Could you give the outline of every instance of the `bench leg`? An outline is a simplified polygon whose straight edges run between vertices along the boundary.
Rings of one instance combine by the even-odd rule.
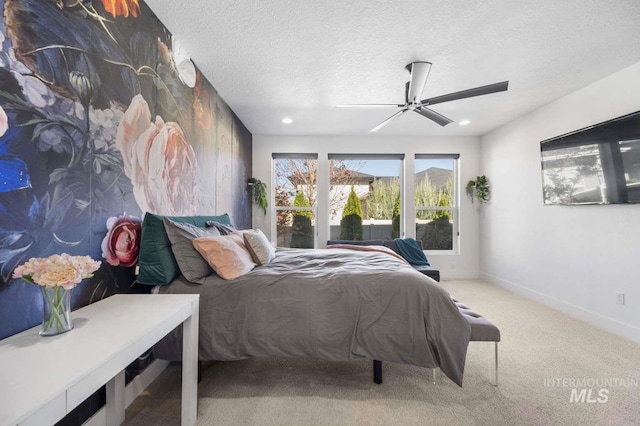
[[[382,382],[382,366],[381,361],[377,360],[373,360],[373,379],[374,383],[379,384],[383,383]]]
[[[495,346],[495,353],[494,360],[495,358],[494,373],[494,381],[493,385],[497,387],[498,385],[498,342],[494,342]]]

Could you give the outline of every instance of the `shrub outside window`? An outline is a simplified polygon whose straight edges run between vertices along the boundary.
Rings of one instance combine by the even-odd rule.
[[[385,240],[400,237],[401,174],[404,155],[390,154],[329,154],[329,174],[330,178],[329,195],[329,209],[330,239],[353,240]]]
[[[414,196],[416,215],[415,221],[416,229],[416,239],[422,241],[424,250],[437,251],[457,251],[458,227],[457,223],[458,217],[456,183],[456,177],[457,155],[416,155],[415,163]]]
[[[316,248],[316,223],[315,219],[317,202],[317,171],[318,163],[316,154],[277,154],[273,153],[273,160],[275,179],[275,200],[274,204],[276,216],[277,246],[293,248]]]

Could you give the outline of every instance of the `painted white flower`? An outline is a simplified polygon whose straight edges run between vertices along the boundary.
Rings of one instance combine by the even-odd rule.
[[[31,72],[25,65],[16,58],[14,49],[11,48],[8,50],[8,54],[11,61],[11,70],[22,74],[30,74]]]
[[[186,51],[178,41],[175,36],[172,36],[172,58],[179,77],[184,84],[191,88],[195,87],[196,79],[196,73],[195,66]]]
[[[85,112],[84,108],[79,101],[74,101],[69,99],[63,98],[58,98],[58,107],[59,111],[66,115],[75,117],[80,120],[84,120],[85,116]]]
[[[8,129],[8,119],[6,114],[1,105],[0,107],[0,137],[1,137],[5,134]]]
[[[3,52],[0,48],[0,68],[10,69],[11,65],[11,60],[6,52]]]
[[[12,71],[12,74],[22,89],[25,96],[30,103],[37,107],[42,108],[53,105],[56,100],[55,96],[51,90],[39,79],[30,75],[24,75],[18,72]]]
[[[123,115],[123,111],[114,104],[111,104],[111,108],[102,110],[91,108],[89,112],[91,135],[91,139],[93,140],[95,149],[106,151],[114,147],[118,124],[122,119]]]
[[[9,57],[12,62],[10,65],[11,73],[21,87],[25,96],[30,103],[37,107],[43,108],[43,107],[53,105],[56,101],[54,93],[39,79],[32,75],[31,71],[21,62],[16,59],[14,49],[9,49]]]

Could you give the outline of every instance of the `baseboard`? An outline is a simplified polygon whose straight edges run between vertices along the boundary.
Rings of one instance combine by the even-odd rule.
[[[451,269],[447,270],[440,270],[441,279],[446,280],[451,280],[462,279],[460,280],[469,279],[478,279],[479,275],[477,270],[454,270]]]
[[[129,406],[169,365],[169,361],[156,359],[128,384],[125,388],[125,407]],[[105,407],[104,406],[83,424],[83,426],[101,426],[106,425]]]
[[[501,278],[483,271],[480,271],[480,279],[487,282],[508,290],[577,318],[610,332],[626,338],[640,344],[640,328],[603,315],[573,304],[531,289]]]

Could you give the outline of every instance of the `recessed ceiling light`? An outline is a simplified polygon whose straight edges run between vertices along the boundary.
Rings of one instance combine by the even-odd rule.
[[[282,119],[282,123],[289,124],[291,124],[293,122],[291,118],[287,117],[286,117]]]
[[[460,121],[459,124],[459,125],[464,126],[468,125],[469,123],[470,125],[470,121],[468,120],[462,120],[464,121]]]

